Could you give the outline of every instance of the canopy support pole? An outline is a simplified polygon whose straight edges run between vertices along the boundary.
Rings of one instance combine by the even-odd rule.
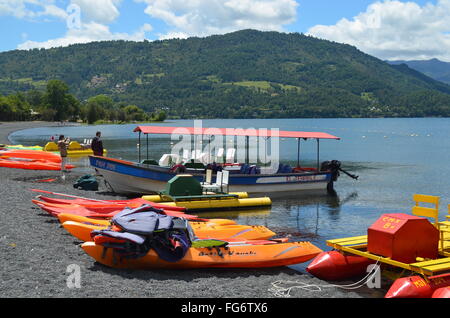
[[[212,164],[210,163],[212,163],[211,160],[212,155],[211,152],[211,145],[212,135],[209,135],[208,151],[208,163]]]
[[[148,143],[149,141],[148,134],[146,134],[146,159],[149,160],[149,151],[148,146],[149,148],[149,143]]]
[[[138,163],[141,163],[141,146],[140,148],[141,144],[141,132],[139,132],[138,141]]]
[[[246,136],[246,154],[245,163],[248,164],[249,164],[249,136]]]
[[[297,157],[297,167],[300,167],[300,138],[297,138],[298,142],[298,146]]]
[[[317,139],[317,169],[319,172],[320,168],[320,139],[317,138],[316,141]]]

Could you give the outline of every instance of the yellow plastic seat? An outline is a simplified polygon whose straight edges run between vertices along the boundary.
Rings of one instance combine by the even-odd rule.
[[[434,221],[434,225],[439,229],[439,197],[437,196],[414,194],[412,199],[416,202],[412,209],[412,214],[418,216],[432,218]],[[424,207],[419,204],[424,203],[432,204],[434,207]]]

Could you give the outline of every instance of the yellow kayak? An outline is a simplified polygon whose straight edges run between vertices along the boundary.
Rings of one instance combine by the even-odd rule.
[[[83,145],[76,141],[71,141],[67,150],[68,151],[68,155],[71,156],[93,155],[93,152],[89,145]],[[58,145],[54,142],[49,142],[44,146],[43,151],[54,152],[59,152]],[[106,155],[107,151],[108,150],[104,149],[104,155]]]

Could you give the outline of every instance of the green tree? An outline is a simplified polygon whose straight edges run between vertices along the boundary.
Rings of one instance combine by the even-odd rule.
[[[88,99],[86,106],[87,107],[86,116],[85,120],[90,124],[91,124],[101,119],[106,119],[109,117],[108,114],[113,108],[114,104],[111,98],[105,95],[98,95]]]
[[[154,113],[152,116],[152,120],[157,121],[161,121],[161,122],[165,120],[167,117],[167,115],[165,111],[163,110],[158,111],[155,115]]]
[[[148,120],[148,115],[141,109],[138,106],[134,105],[129,105],[125,107],[124,106],[123,110],[125,114],[127,121],[143,121]]]
[[[53,120],[57,121],[66,120],[70,118],[75,117],[79,114],[80,110],[79,103],[75,97],[69,93],[69,88],[67,84],[60,80],[50,80],[47,84],[46,91],[43,98],[44,110],[52,109],[54,112]],[[52,113],[52,110],[46,113]]]
[[[88,103],[87,109],[86,120],[88,124],[92,124],[96,122],[96,121],[100,119],[99,114],[99,109],[98,105],[94,103],[90,103],[89,105]]]
[[[14,114],[13,109],[11,105],[6,97],[0,96],[0,118],[5,121],[15,120],[14,119]]]

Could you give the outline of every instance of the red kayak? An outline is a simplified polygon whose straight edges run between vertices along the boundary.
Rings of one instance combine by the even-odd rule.
[[[132,199],[126,200],[105,200],[83,199],[79,198],[73,199],[59,199],[41,196],[38,196],[39,199],[48,203],[56,204],[61,205],[71,205],[73,204],[82,206],[87,208],[92,211],[99,212],[112,211],[116,210],[119,208],[129,207],[134,208],[138,207],[144,204],[149,204],[155,208],[161,209],[181,212],[186,210],[186,208],[182,207],[169,206],[148,201],[141,198]]]
[[[123,210],[126,206],[122,206],[99,208],[93,209],[85,207],[80,205],[74,204],[57,204],[40,201],[36,200],[32,200],[33,203],[37,205],[43,210],[49,213],[53,216],[57,216],[62,213],[78,215],[81,216],[106,219],[107,218],[111,218],[115,215]],[[186,214],[180,211],[171,210],[166,207],[163,211],[164,214],[176,217],[181,217],[190,220],[204,220],[192,215]],[[146,201],[146,203],[156,208],[151,202]],[[142,204],[140,205],[132,208],[140,207]]]

